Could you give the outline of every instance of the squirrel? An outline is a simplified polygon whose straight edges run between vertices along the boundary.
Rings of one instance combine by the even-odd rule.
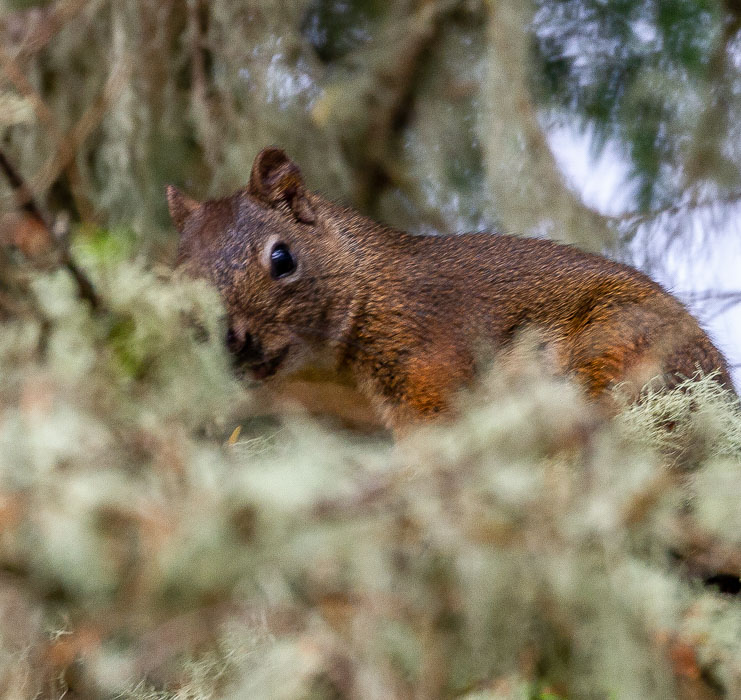
[[[668,389],[699,373],[712,374],[722,386],[734,392],[726,360],[685,307],[652,279],[630,266],[553,241],[482,232],[451,235],[415,235],[390,228],[308,190],[298,166],[278,147],[266,147],[255,157],[248,186],[227,197],[198,203],[170,185],[167,189],[169,212],[180,234],[176,264],[192,275],[208,277],[221,293],[228,315],[227,345],[237,362],[258,380],[292,373],[322,361],[334,372],[348,372],[360,392],[379,410],[385,424],[395,432],[451,411],[457,392],[477,376],[481,348],[505,349],[523,330],[534,327],[549,350],[557,373],[574,377],[592,399],[604,403],[615,385],[633,382],[638,391],[655,376]]]

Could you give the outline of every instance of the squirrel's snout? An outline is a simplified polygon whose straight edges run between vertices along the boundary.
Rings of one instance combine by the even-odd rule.
[[[259,341],[256,341],[252,335],[246,332],[240,333],[229,327],[227,334],[226,343],[229,351],[235,356],[235,360],[240,363],[245,363],[260,362],[263,358],[263,353]]]

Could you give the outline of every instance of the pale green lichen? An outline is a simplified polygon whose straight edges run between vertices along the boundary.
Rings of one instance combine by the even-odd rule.
[[[40,332],[31,318],[2,340],[2,516],[8,518],[0,543],[0,562],[23,575],[20,585],[54,597],[34,605],[51,627],[63,616],[96,629],[98,642],[79,651],[81,682],[98,694],[133,698],[306,697],[398,697],[414,687],[434,697],[490,692],[492,697],[533,697],[549,686],[569,697],[674,698],[678,681],[672,647],[682,641],[696,651],[692,661],[722,687],[737,687],[736,600],[703,589],[699,579],[710,576],[687,543],[709,538],[711,550],[737,551],[738,409],[708,378],[630,408],[614,421],[597,418],[572,384],[549,376],[526,351],[496,363],[455,422],[423,429],[393,447],[387,440],[342,436],[305,419],[255,424],[249,394],[234,382],[223,350],[219,301],[205,284],[153,272],[125,259],[97,264],[93,255],[88,266],[106,310],[92,315],[63,272],[37,275],[33,286],[48,322],[45,353],[32,350]],[[668,417],[676,420],[675,440],[693,440],[692,462],[672,467],[672,442],[659,427]],[[255,436],[226,445],[226,438],[239,423]]]

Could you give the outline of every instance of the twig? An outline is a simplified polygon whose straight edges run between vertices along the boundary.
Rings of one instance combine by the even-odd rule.
[[[44,48],[66,24],[84,9],[90,0],[63,0],[58,2],[50,9],[46,10],[42,21],[30,32],[24,38],[15,60],[21,61]]]
[[[101,306],[99,298],[92,283],[71,257],[69,252],[67,237],[56,237],[52,234],[51,229],[40,209],[30,189],[19,173],[10,163],[6,156],[0,151],[0,167],[8,179],[17,197],[19,207],[43,226],[48,233],[49,240],[59,253],[61,263],[72,275],[77,285],[79,297],[89,302],[93,310],[98,310]]]
[[[26,184],[10,163],[3,152],[0,150],[0,167],[8,180],[14,193],[17,202],[17,206],[43,223],[48,228],[48,226],[31,192]]]
[[[355,199],[364,210],[373,211],[383,184],[390,179],[387,175],[390,145],[394,136],[405,122],[406,114],[410,111],[417,85],[417,78],[423,57],[436,37],[442,20],[460,5],[460,0],[441,0],[425,3],[404,28],[404,39],[400,39],[397,49],[388,52],[388,60],[376,68],[376,77],[372,86],[375,107],[368,116],[368,126],[364,133],[364,147],[357,169],[357,181]]]
[[[732,309],[740,303],[741,303],[741,298],[727,301],[717,308],[711,313],[705,317],[705,321],[709,322],[723,315]]]
[[[34,191],[45,191],[54,183],[61,173],[73,160],[80,146],[87,138],[100,124],[108,108],[123,88],[129,73],[129,64],[121,62],[117,65],[109,76],[104,87],[102,94],[88,106],[76,124],[64,137],[60,139],[53,155],[48,158],[32,180]]]
[[[53,113],[41,96],[34,88],[20,69],[15,59],[10,56],[4,48],[0,45],[0,79],[4,77],[11,82],[20,93],[22,97],[28,101],[40,122],[45,125],[53,141],[59,144],[64,143],[65,139],[58,126]],[[79,195],[74,185],[80,179],[75,163],[70,160],[63,169],[67,171],[67,175],[72,185],[72,195],[79,212],[89,218],[92,208],[86,198]]]
[[[31,105],[39,120],[51,128],[56,130],[56,123],[52,112],[34,88],[20,69],[15,61],[1,44],[0,46],[0,67],[2,71],[0,78],[5,78],[10,82]]]
[[[640,212],[629,212],[622,214],[605,216],[609,221],[617,225],[626,224],[633,228],[663,216],[676,216],[707,208],[721,206],[731,206],[741,203],[741,191],[734,191],[720,199],[700,201],[693,201],[661,208]]]
[[[711,313],[705,316],[705,321],[710,321],[726,313],[741,303],[741,291],[728,291],[726,292],[714,291],[709,292],[683,295],[679,292],[678,296],[686,300],[690,304],[709,304],[714,303],[718,305]]]
[[[721,291],[695,292],[685,293],[677,292],[676,295],[689,301],[689,303],[698,303],[710,301],[715,301],[722,302],[732,300],[737,301],[741,301],[741,290],[736,290],[732,291]]]

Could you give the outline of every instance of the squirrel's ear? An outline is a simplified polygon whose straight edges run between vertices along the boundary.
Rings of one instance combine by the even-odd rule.
[[[200,207],[200,203],[190,198],[185,195],[173,185],[166,186],[166,193],[169,211],[172,221],[177,229],[182,232],[185,222],[189,215]]]
[[[273,207],[286,203],[296,219],[304,223],[315,223],[316,217],[313,209],[310,203],[300,170],[297,165],[290,160],[282,150],[276,147],[266,147],[258,154],[253,165],[248,190],[250,194]]]

